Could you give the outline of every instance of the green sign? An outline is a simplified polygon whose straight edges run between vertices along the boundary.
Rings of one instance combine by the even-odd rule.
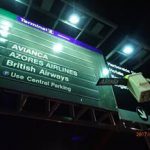
[[[149,126],[150,122],[150,116],[148,115],[147,114],[143,108],[139,107],[138,106],[136,111],[131,111],[122,109],[118,109],[119,117],[122,121],[123,120],[139,123],[148,124]]]
[[[104,87],[97,87],[96,84],[99,78],[103,77],[102,70],[105,66],[105,62],[102,54],[95,51],[95,49],[80,42],[47,28],[32,22],[24,19],[4,10],[0,9],[0,87],[38,95],[70,102],[82,104],[110,110],[116,111],[116,107],[115,98],[113,92],[112,87],[108,86]]]
[[[127,85],[126,87],[128,81],[124,78],[122,77],[125,77],[127,75],[135,73],[135,72],[132,71],[121,67],[111,63],[108,63],[109,69],[112,75],[112,78],[109,80],[107,80],[107,77],[104,81],[101,77],[98,83],[100,84],[98,85],[113,84],[114,82],[114,87],[113,87],[116,98],[118,110],[118,114],[120,119],[124,121],[128,121],[137,123],[148,124],[150,125],[150,112],[148,111],[149,109],[149,102],[143,103],[138,103],[137,101],[131,92],[129,91]],[[120,85],[117,85],[117,79],[119,84],[120,81]]]
[[[141,119],[145,121],[148,121],[148,116],[145,110],[141,107],[137,107],[136,110],[136,111]]]

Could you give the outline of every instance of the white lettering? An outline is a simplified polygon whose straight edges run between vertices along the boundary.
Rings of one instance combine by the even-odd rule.
[[[26,24],[30,25],[34,27],[47,32],[48,30],[48,29],[39,25],[26,20],[23,18],[21,18],[21,22],[25,23]]]
[[[14,49],[18,51],[26,53],[39,58],[46,59],[48,60],[48,56],[47,55],[43,53],[32,49],[26,48],[26,47],[15,44],[13,44],[12,46],[11,44],[11,49]]]
[[[30,76],[28,76],[27,79],[28,82],[30,82],[43,85],[48,86],[49,86],[49,81],[45,81],[41,79],[36,79]]]
[[[125,72],[130,73],[130,70],[127,69],[113,64],[108,62],[107,64],[111,67],[121,70]]]
[[[64,66],[61,66],[51,63],[48,62],[45,67],[51,69],[61,72],[69,74],[69,75],[78,76],[78,75],[77,71],[63,67]]]
[[[20,60],[30,63],[35,64],[41,66],[45,65],[43,64],[45,63],[41,60],[36,59],[31,57],[29,57],[25,55],[23,55],[19,53],[12,52],[9,54],[9,58],[10,57]]]
[[[46,76],[57,79],[63,81],[69,82],[69,78],[65,76],[64,78],[64,76],[53,73],[52,73],[45,69],[41,69],[39,72],[40,76],[41,74],[45,76]]]
[[[14,72],[11,72],[10,76],[13,78],[20,79],[20,80],[24,80],[24,76],[22,75],[20,75]]]
[[[64,85],[58,84],[54,83],[56,82],[51,82],[51,87],[53,87],[59,89],[64,90],[68,92],[71,92],[71,88]]]
[[[116,70],[114,70],[110,68],[109,69],[112,73],[117,74],[121,76],[123,76],[125,75],[121,72]]]
[[[7,66],[19,69],[20,70],[24,70],[30,72],[34,72],[35,74],[36,70],[33,66],[30,66],[19,62],[15,62],[11,60],[7,60],[6,62],[6,66]]]

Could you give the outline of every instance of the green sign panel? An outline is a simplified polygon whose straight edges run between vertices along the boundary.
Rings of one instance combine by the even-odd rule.
[[[149,126],[150,122],[150,117],[147,113],[143,108],[137,107],[137,110],[135,112],[133,111],[126,110],[122,109],[118,109],[119,117],[122,121],[123,120],[139,123],[148,124]]]
[[[104,87],[97,87],[96,84],[100,77],[104,77],[102,73],[102,69],[105,68],[105,62],[102,54],[98,53],[95,49],[71,38],[52,30],[17,16],[11,13],[4,10],[0,9],[0,87],[38,95],[70,102],[82,104],[110,110],[116,111],[116,107],[115,98],[113,92],[112,87],[108,86]]]
[[[132,71],[122,67],[116,65],[111,63],[108,63],[108,65],[112,76],[111,80],[110,78],[108,81],[106,77],[104,81],[103,78],[100,79],[98,83],[100,84],[98,85],[110,84],[114,84],[114,86],[113,87],[116,98],[118,109],[118,114],[120,119],[124,121],[128,121],[138,123],[146,124],[150,125],[150,119],[149,102],[142,103],[138,103],[134,96],[133,95],[128,89],[127,86],[126,87],[128,81],[122,77],[134,73],[136,73]],[[121,85],[117,85],[118,82]]]

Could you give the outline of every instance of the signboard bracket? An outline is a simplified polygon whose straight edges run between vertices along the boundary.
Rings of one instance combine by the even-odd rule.
[[[112,113],[110,111],[109,115],[111,123],[115,126],[116,126],[116,123]]]
[[[96,116],[95,111],[94,109],[91,109],[90,114],[91,112],[91,117],[93,122],[96,122],[97,120]]]
[[[60,103],[56,102],[52,107],[49,115],[48,116],[48,117],[52,117],[52,116],[59,107],[60,105]]]
[[[73,104],[70,106],[70,114],[73,119],[75,118],[75,108]]]
[[[109,113],[105,112],[105,114],[104,114],[98,119],[97,120],[98,122],[102,122],[106,120],[109,116]]]
[[[19,101],[19,112],[22,112],[25,105],[28,99],[28,96],[23,94],[21,94],[21,97]]]
[[[88,108],[86,107],[84,107],[80,109],[75,119],[76,120],[77,120],[83,116],[88,110]]]
[[[65,102],[64,103],[60,102],[62,100],[55,99],[51,99],[43,97],[37,97],[33,95],[30,95],[26,93],[19,93],[15,91],[10,90],[0,89],[0,101],[1,105],[0,110],[0,114],[5,115],[14,116],[18,116],[27,118],[44,120],[54,122],[71,124],[85,126],[103,129],[105,129],[123,132],[125,131],[129,132],[133,132],[128,125],[125,129],[124,127],[120,125],[120,120],[119,120],[117,112],[113,112],[108,110],[98,109],[93,107],[83,106],[78,104],[74,104]],[[45,106],[45,104],[47,105],[45,109],[42,113],[41,109],[38,113],[38,110],[37,101],[40,101],[40,105],[38,102],[38,105]],[[35,112],[26,106],[26,105],[28,101],[28,104],[35,108],[37,111]],[[13,104],[13,108],[10,108],[10,104],[14,99]],[[5,102],[7,98],[7,105],[9,102],[8,109]],[[67,108],[67,113],[63,113],[64,111],[62,110],[66,110]],[[18,110],[19,106],[21,111],[18,111]],[[82,117],[86,114],[86,118]],[[8,100],[8,94],[10,98]],[[17,101],[21,102],[21,107],[19,102]],[[2,104],[4,103],[4,108]],[[49,115],[46,114],[49,113]],[[66,107],[63,106],[68,106]],[[61,114],[60,112],[61,109]]]

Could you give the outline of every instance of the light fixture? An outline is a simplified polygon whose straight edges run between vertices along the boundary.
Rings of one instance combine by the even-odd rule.
[[[105,76],[107,76],[109,73],[109,69],[105,68],[102,70],[102,74]]]
[[[127,44],[129,45],[126,45],[124,46],[122,51],[126,54],[131,54],[132,53],[134,49],[133,45]]]
[[[61,52],[63,48],[62,44],[58,43],[55,43],[52,48],[54,52],[58,52],[57,53]]]
[[[75,24],[79,23],[80,19],[78,15],[76,14],[72,14],[71,16],[70,14],[69,21],[70,23]]]

